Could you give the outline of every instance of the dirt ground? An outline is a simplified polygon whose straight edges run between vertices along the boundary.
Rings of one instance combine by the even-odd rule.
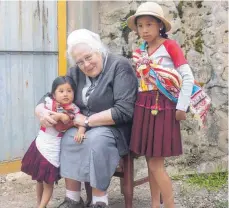
[[[11,174],[0,176],[0,208],[35,208],[36,206],[35,185],[36,183],[30,179],[30,177],[20,172],[19,173]],[[226,186],[218,191],[212,192],[202,189],[191,187],[181,181],[177,180],[173,181],[173,185],[175,196],[176,208],[227,208],[227,186]],[[134,188],[134,197],[133,208],[150,208],[151,201],[150,198],[150,192],[148,184],[142,185]],[[120,192],[119,179],[114,177],[113,178],[110,187],[108,191],[109,197],[110,208],[125,208],[124,203],[124,199]],[[55,188],[53,196],[48,207],[53,208],[57,207],[57,205],[61,203],[65,195],[64,183],[63,178]],[[82,186],[82,196],[85,200],[85,191]]]

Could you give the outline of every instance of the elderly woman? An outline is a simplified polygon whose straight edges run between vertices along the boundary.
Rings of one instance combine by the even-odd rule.
[[[129,62],[126,58],[109,53],[100,41],[100,37],[96,34],[85,29],[79,29],[70,34],[67,41],[69,59],[76,65],[68,71],[67,75],[73,79],[76,85],[75,104],[80,107],[82,115],[75,121],[76,125],[86,126],[87,130],[85,136],[86,137],[81,144],[75,142],[73,137],[78,129],[74,128],[67,130],[62,139],[60,161],[60,175],[65,178],[66,190],[66,196],[64,202],[57,207],[62,208],[83,208],[84,204],[80,196],[81,182],[91,182],[93,199],[91,207],[96,208],[104,208],[108,207],[108,197],[106,192],[119,161],[122,156],[128,153],[128,147],[132,120],[137,91],[137,79]],[[41,124],[45,126],[55,125],[56,121],[52,119],[51,112],[44,109],[42,103],[36,107],[36,114],[40,120]]]

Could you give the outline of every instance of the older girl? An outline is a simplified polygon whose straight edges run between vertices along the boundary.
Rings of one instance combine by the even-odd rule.
[[[171,181],[164,167],[164,157],[177,156],[182,154],[182,145],[181,140],[180,125],[179,120],[186,120],[186,112],[188,108],[193,87],[194,80],[192,72],[183,54],[181,49],[175,41],[167,38],[167,32],[171,29],[171,25],[164,16],[162,8],[156,3],[152,2],[147,2],[140,5],[134,15],[130,17],[127,21],[130,28],[138,33],[144,41],[141,47],[134,51],[133,55],[133,59],[136,64],[136,71],[139,82],[139,91],[135,108],[130,148],[136,155],[144,155],[147,161],[148,167],[152,200],[152,208],[160,208],[160,202],[159,198],[161,190],[165,208],[174,208],[174,200]],[[177,104],[173,102],[164,94],[162,90],[158,88],[161,80],[156,80],[153,72],[158,71],[159,68],[162,76],[166,83],[168,88],[173,92],[177,93],[177,88],[171,85],[171,75],[178,72],[176,80],[178,84],[178,77],[182,76],[182,87],[180,91]]]

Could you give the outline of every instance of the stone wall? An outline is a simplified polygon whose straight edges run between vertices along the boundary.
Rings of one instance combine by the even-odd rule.
[[[184,154],[180,157],[167,159],[167,167],[171,174],[184,173],[196,171],[201,172],[209,172],[219,170],[227,169],[228,123],[227,116],[228,110],[228,91],[227,87],[228,77],[228,2],[224,1],[211,2],[209,1],[165,1],[159,2],[163,8],[166,16],[172,22],[172,30],[169,34],[169,38],[177,40],[181,46],[192,69],[196,80],[204,84],[205,91],[209,94],[212,99],[212,104],[210,112],[208,116],[208,122],[205,129],[199,130],[196,124],[189,119],[182,123],[182,130]],[[131,51],[136,47],[137,37],[135,33],[130,31],[126,26],[125,21],[127,17],[135,12],[137,7],[141,3],[132,1],[104,1],[99,3],[100,19],[99,29],[102,39],[108,46],[111,52],[123,55],[127,57],[131,57]],[[138,162],[137,168],[144,164],[141,158]]]

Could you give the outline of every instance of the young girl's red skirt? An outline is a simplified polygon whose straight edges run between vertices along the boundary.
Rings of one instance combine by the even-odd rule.
[[[155,157],[164,157],[177,156],[182,154],[182,145],[180,127],[180,122],[175,119],[176,108],[176,104],[171,101],[158,91],[149,91],[147,92],[139,92],[137,98],[135,106],[131,138],[130,145],[130,150],[136,154],[140,156]],[[157,115],[153,115],[150,111],[154,109],[156,102],[157,92],[158,94],[158,101],[159,111]]]
[[[32,176],[32,180],[36,180],[39,182],[44,182],[48,184],[53,184],[53,183],[58,181],[61,178],[59,174],[59,168],[56,167],[49,162],[39,151],[36,146],[36,144],[35,139],[30,146],[28,150],[25,154],[22,160],[22,164],[21,171],[31,176]]]

